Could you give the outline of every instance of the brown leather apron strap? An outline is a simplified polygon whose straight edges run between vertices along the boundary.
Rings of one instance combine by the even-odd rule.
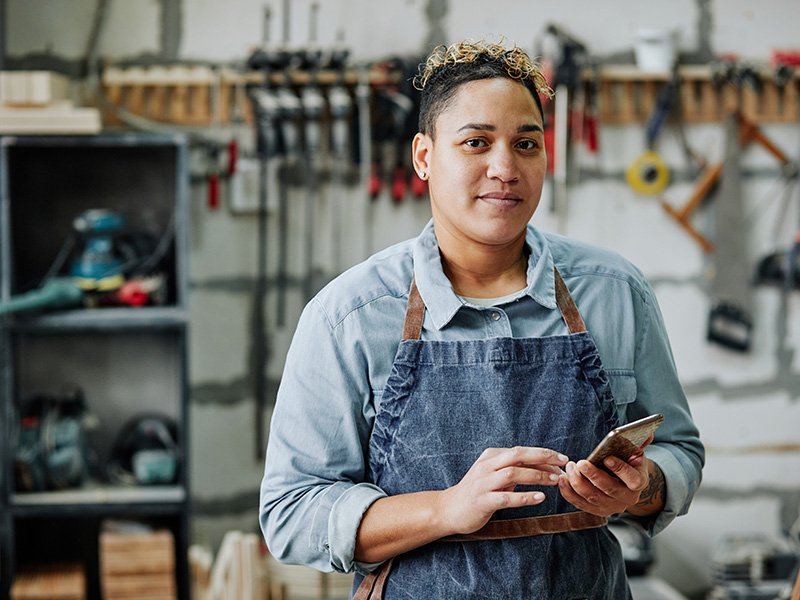
[[[607,518],[579,511],[575,512],[536,517],[490,521],[482,528],[470,534],[448,536],[439,540],[446,542],[463,542],[504,539],[524,537],[546,534],[552,534],[601,527],[607,525]],[[363,579],[352,600],[381,600],[389,573],[394,559],[391,559]]]
[[[405,317],[402,340],[419,340],[420,338],[425,310],[425,306],[415,282],[415,278],[412,274],[412,279]]]
[[[600,527],[607,525],[607,518],[579,511],[573,512],[535,517],[489,521],[484,527],[470,534],[456,535],[445,537],[440,541],[455,542],[506,539],[567,532]]]
[[[381,600],[389,573],[391,570],[394,558],[392,558],[364,578],[358,588],[352,600]]]
[[[586,327],[578,309],[566,285],[557,268],[554,267],[556,302],[571,334],[586,332]],[[404,322],[402,340],[416,340],[420,339],[421,332],[425,310],[425,306],[415,282],[415,278],[412,274],[412,279]]]
[[[800,569],[798,573],[790,600],[800,600]]]
[[[586,332],[587,331],[583,320],[571,295],[557,268],[554,267],[555,283],[556,301],[569,330],[571,334]]]

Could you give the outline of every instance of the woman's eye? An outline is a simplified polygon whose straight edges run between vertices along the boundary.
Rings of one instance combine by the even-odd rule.
[[[474,148],[479,148],[486,147],[487,144],[486,144],[485,140],[478,138],[474,138],[466,141],[466,144]]]
[[[536,148],[537,146],[536,142],[532,140],[521,140],[517,145],[520,149],[525,150],[532,150]]]

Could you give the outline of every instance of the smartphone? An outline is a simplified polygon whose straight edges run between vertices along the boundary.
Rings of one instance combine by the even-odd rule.
[[[664,420],[663,414],[654,414],[649,416],[618,427],[610,431],[586,459],[593,464],[608,471],[603,462],[606,457],[614,456],[626,461],[641,447]]]

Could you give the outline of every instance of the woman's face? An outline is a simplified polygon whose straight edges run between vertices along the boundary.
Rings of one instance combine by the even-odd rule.
[[[445,236],[459,243],[499,246],[510,244],[524,237],[527,224],[538,206],[546,170],[542,116],[531,93],[521,84],[506,78],[494,78],[469,82],[459,87],[450,106],[437,117],[434,130],[435,139],[420,133],[414,139],[413,152],[417,172],[427,172],[434,222],[440,246]]]

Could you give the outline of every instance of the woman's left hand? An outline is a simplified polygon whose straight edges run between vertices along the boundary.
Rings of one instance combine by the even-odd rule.
[[[622,512],[638,504],[643,493],[651,483],[651,471],[659,468],[647,459],[642,448],[633,455],[627,462],[614,457],[607,458],[604,464],[614,475],[608,473],[585,460],[580,460],[576,463],[571,461],[566,465],[558,483],[562,496],[575,507],[587,513],[605,517]]]

